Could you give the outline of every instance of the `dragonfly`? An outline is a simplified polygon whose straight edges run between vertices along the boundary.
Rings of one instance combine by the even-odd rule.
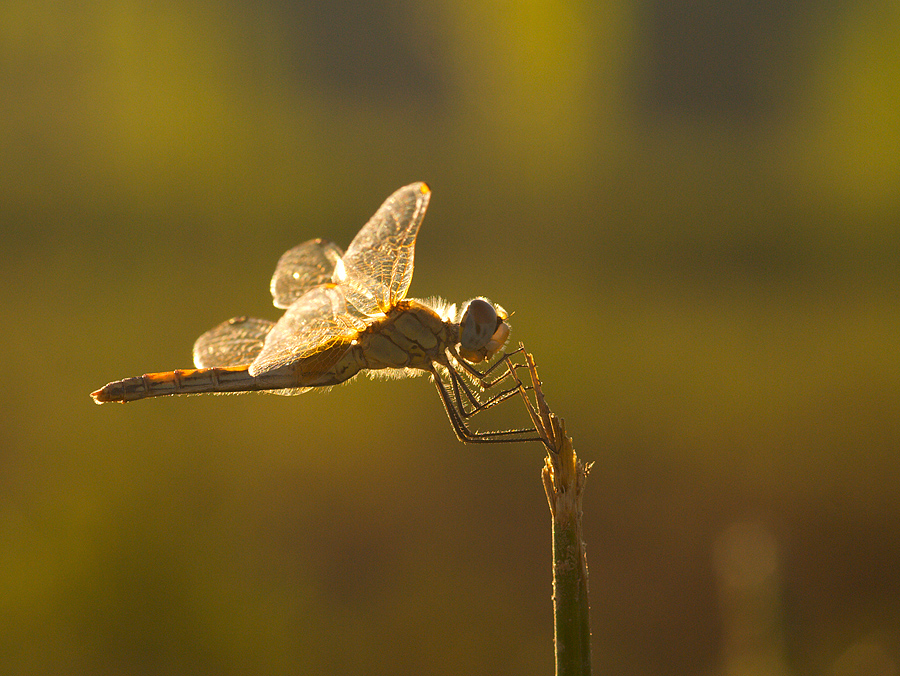
[[[110,383],[91,394],[96,403],[125,402],[166,395],[263,391],[287,396],[347,382],[361,372],[405,377],[430,373],[457,438],[466,443],[487,443],[521,441],[543,441],[535,428],[473,432],[466,423],[472,416],[527,390],[515,373],[519,365],[510,358],[519,351],[500,353],[510,334],[506,310],[482,297],[474,298],[458,308],[439,299],[427,300],[405,299],[413,275],[415,241],[432,193],[426,183],[416,182],[394,192],[355,236],[346,252],[327,239],[312,239],[289,250],[281,256],[269,285],[275,307],[286,310],[278,322],[246,317],[235,317],[202,334],[193,345],[194,368],[147,374]]]

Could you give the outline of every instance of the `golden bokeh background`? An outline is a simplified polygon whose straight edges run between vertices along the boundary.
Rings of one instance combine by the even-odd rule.
[[[489,297],[514,312],[512,339],[535,353],[551,407],[566,420],[581,458],[595,462],[585,498],[595,672],[607,674],[898,674],[900,661],[900,4],[890,3],[389,2],[13,1],[0,4],[0,207],[4,376],[0,454],[0,672],[12,674],[548,674],[553,669],[549,529],[538,444],[472,448],[456,441],[428,381],[368,381],[296,398],[263,396],[172,398],[97,408],[87,394],[113,379],[188,366],[196,336],[234,314],[276,318],[266,286],[282,251],[319,235],[345,245],[386,196],[405,183],[425,179],[435,192],[418,243],[412,296]],[[521,422],[522,408],[511,404],[491,419],[499,425]]]

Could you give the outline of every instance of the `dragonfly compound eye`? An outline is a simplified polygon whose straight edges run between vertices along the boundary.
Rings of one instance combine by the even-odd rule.
[[[460,323],[460,344],[465,351],[478,351],[486,346],[498,328],[498,316],[493,306],[483,299],[477,298],[469,303]]]

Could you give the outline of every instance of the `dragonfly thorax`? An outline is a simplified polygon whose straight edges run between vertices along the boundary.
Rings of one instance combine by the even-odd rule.
[[[444,353],[455,341],[455,328],[453,324],[445,321],[433,309],[422,303],[412,300],[403,300],[382,318],[371,324],[358,338],[356,347],[368,369],[403,368],[430,370],[433,362],[445,363]]]

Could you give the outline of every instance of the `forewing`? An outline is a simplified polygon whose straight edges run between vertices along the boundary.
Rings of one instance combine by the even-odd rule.
[[[425,183],[417,182],[399,189],[389,197],[356,236],[335,271],[334,282],[343,285],[347,300],[364,314],[373,315],[386,312],[406,296],[413,273],[415,240],[430,199],[430,190]]]
[[[249,369],[250,375],[254,376],[273,371],[324,350],[338,342],[353,340],[366,325],[363,320],[348,313],[345,299],[338,287],[329,284],[316,287],[309,291],[294,303],[268,333],[262,350]]]
[[[200,368],[238,366],[252,363],[262,350],[267,335],[275,324],[271,321],[246,317],[238,317],[229,320],[208,331],[199,337],[193,346],[193,356],[195,367]]]
[[[332,242],[324,239],[314,239],[298,245],[284,253],[279,260],[270,284],[270,288],[275,306],[286,309],[313,287],[331,282],[335,267],[343,254],[340,248]]]

